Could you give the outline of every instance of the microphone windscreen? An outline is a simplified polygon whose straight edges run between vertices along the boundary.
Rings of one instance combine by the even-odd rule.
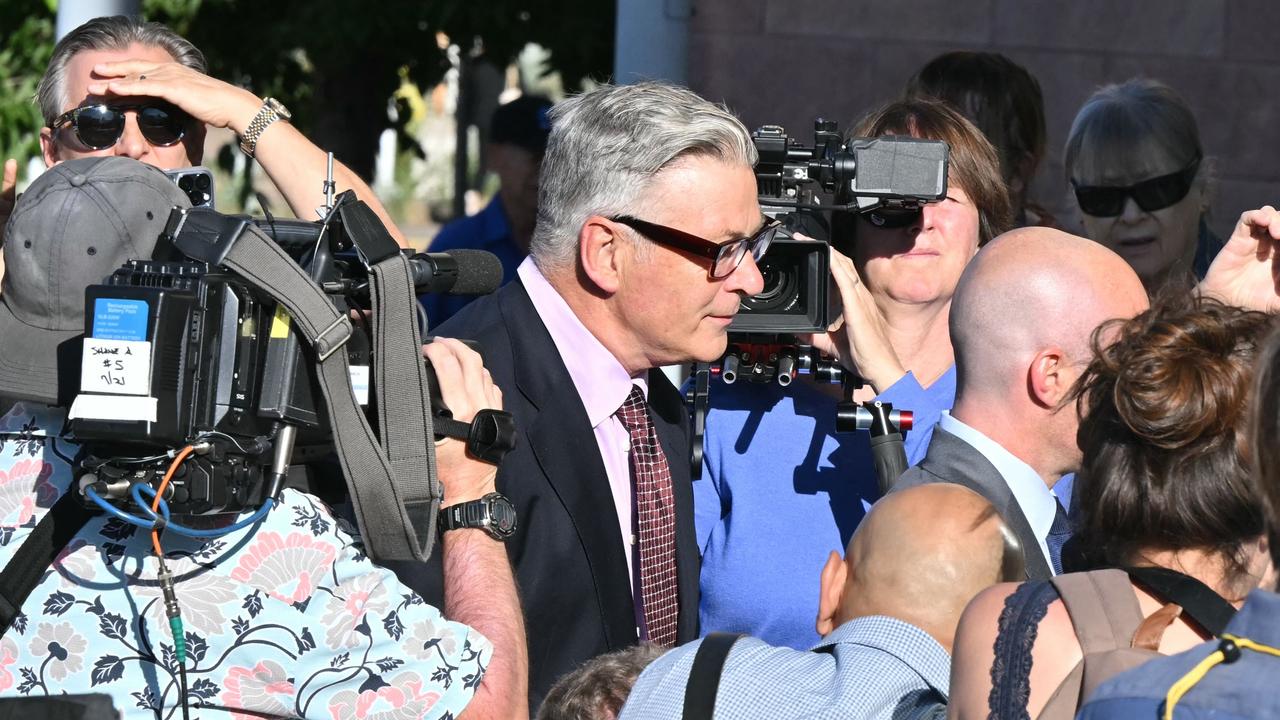
[[[449,289],[449,294],[467,294],[476,295],[492,293],[502,285],[504,271],[501,263],[495,254],[486,251],[470,249],[456,249],[446,253],[456,261],[458,274],[455,284]]]

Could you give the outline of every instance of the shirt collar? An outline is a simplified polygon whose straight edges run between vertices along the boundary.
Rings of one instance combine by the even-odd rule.
[[[945,697],[949,696],[950,655],[936,639],[916,626],[896,618],[882,615],[875,615],[855,618],[844,623],[829,634],[815,646],[815,650],[835,645],[850,644],[873,648],[894,656],[918,673],[927,684]]]
[[[982,433],[952,416],[949,411],[943,411],[938,423],[939,427],[965,441],[984,456],[996,469],[1006,482],[1035,535],[1043,544],[1052,526],[1056,514],[1057,500],[1040,475],[1025,462]]]
[[[517,272],[539,316],[551,337],[582,401],[592,428],[596,427],[616,413],[629,395],[633,386],[638,386],[647,398],[647,378],[643,375],[633,378],[613,355],[582,323],[563,298],[549,282],[530,257],[521,262]]]
[[[1253,590],[1249,595],[1245,603],[1227,625],[1226,632],[1238,637],[1247,638],[1255,642],[1274,647],[1280,647],[1280,595],[1265,590]]]

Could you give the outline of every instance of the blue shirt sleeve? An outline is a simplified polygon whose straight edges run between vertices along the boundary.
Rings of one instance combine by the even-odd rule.
[[[907,434],[904,442],[908,463],[914,466],[925,456],[933,431],[943,411],[949,410],[954,403],[956,378],[954,364],[928,388],[922,387],[913,372],[908,372],[895,383],[878,395],[876,400],[893,404],[895,409],[912,411],[913,415],[913,428]]]

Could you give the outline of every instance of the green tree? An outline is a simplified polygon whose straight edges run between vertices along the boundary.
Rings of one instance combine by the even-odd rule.
[[[391,124],[385,108],[405,72],[409,80],[425,90],[441,81],[451,65],[436,39],[439,32],[464,48],[481,47],[485,57],[504,67],[530,41],[550,48],[552,66],[574,87],[586,76],[606,76],[612,63],[613,3],[596,0],[547,0],[533,4],[527,0],[450,0],[444,1],[396,0],[356,3],[345,0],[279,0],[269,3],[244,0],[203,0],[189,20],[186,35],[208,55],[213,73],[279,99],[295,110],[296,123],[320,146],[331,150],[361,176],[371,177],[380,133]]]
[[[14,157],[25,159],[39,155],[38,131],[44,124],[34,100],[38,83],[52,52],[54,32],[54,0],[0,0],[0,159]]]

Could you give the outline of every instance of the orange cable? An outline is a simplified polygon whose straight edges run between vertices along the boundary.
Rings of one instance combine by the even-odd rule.
[[[158,514],[158,510],[162,497],[178,467],[194,450],[194,446],[188,445],[178,453],[165,474],[152,502],[151,509],[153,513]],[[152,544],[157,557],[163,557],[163,553],[159,539],[159,530],[152,528]]]

